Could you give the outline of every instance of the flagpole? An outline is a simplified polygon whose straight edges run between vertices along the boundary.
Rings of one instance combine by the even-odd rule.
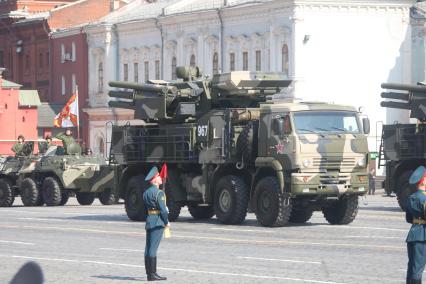
[[[76,94],[77,110],[77,140],[79,144],[81,143],[80,138],[80,123],[79,119],[80,121],[79,110],[79,100],[78,89],[78,85],[76,85]]]

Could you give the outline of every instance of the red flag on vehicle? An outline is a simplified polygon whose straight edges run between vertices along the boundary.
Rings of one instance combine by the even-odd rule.
[[[163,164],[162,168],[161,169],[159,176],[160,174],[160,176],[163,180],[166,179],[167,179],[167,174],[168,176],[167,169],[167,164]]]

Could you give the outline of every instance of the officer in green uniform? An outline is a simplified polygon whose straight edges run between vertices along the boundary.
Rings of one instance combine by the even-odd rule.
[[[73,138],[71,129],[66,129],[65,133],[62,132],[56,135],[55,137],[60,140],[62,141],[64,150],[65,150],[65,153],[67,153],[67,149],[69,145],[75,142],[75,139]]]
[[[148,281],[165,280],[168,278],[159,276],[156,271],[157,257],[156,258],[158,248],[164,232],[164,228],[170,226],[168,219],[168,211],[166,205],[166,200],[164,192],[158,188],[162,184],[162,180],[159,174],[157,167],[153,167],[144,180],[151,182],[151,186],[143,193],[143,201],[148,213],[145,226],[146,232],[145,263],[145,267]]]
[[[24,156],[24,154],[23,152],[25,139],[23,135],[19,135],[17,139],[19,141],[13,145],[11,149],[15,154],[15,156]]]
[[[407,222],[412,224],[406,239],[407,244],[408,258],[409,259],[408,264],[406,282],[408,284],[422,284],[422,276],[426,262],[426,182],[426,167],[420,166],[414,171],[409,180],[409,184],[416,184],[418,190],[409,196],[407,203],[406,218]]]

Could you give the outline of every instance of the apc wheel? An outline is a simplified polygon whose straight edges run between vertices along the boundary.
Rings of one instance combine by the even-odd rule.
[[[313,211],[312,209],[308,207],[304,208],[296,207],[293,205],[293,208],[290,215],[289,222],[294,223],[304,223],[308,221],[312,216],[313,215]]]
[[[118,199],[115,194],[111,192],[111,189],[107,188],[109,189],[105,189],[103,192],[99,193],[99,195],[98,197],[101,204],[106,205],[112,205],[117,203],[118,201]]]
[[[79,192],[75,194],[77,195],[76,196],[77,200],[80,205],[90,205],[94,202],[95,198],[95,194],[90,192]]]
[[[280,191],[279,183],[276,177],[269,176],[260,180],[256,187],[254,196],[255,200],[255,211],[256,217],[259,223],[264,226],[272,227],[276,227],[283,226],[288,224],[292,207],[291,199],[288,199],[288,204],[286,204],[284,195]]]
[[[212,218],[214,215],[214,211],[212,207],[213,206],[188,206],[188,209],[190,214],[194,219],[199,220],[204,220]]]
[[[409,179],[413,171],[406,171],[399,177],[397,183],[397,187],[399,190],[399,192],[397,192],[397,197],[398,203],[401,209],[405,211],[406,211],[407,202],[410,195],[416,191],[416,186],[409,183]]]
[[[129,219],[135,221],[145,221],[147,213],[144,205],[143,198],[143,192],[145,189],[144,185],[148,184],[144,180],[144,176],[140,175],[131,178],[128,183],[126,191],[127,193],[125,199],[125,207],[126,213]]]
[[[62,193],[61,195],[62,190],[62,186],[58,180],[56,178],[52,177],[48,177],[43,181],[42,188],[42,197],[47,206],[56,206],[60,205],[61,201]]]
[[[69,192],[62,192],[61,197],[61,199],[60,206],[64,206],[68,201],[70,196]]]
[[[12,185],[12,184],[9,180],[5,179],[0,179],[0,207],[8,207],[12,206],[15,198],[14,195],[14,191]]]
[[[214,209],[216,217],[224,224],[239,224],[243,222],[247,214],[247,211],[249,195],[248,188],[242,179],[236,176],[232,175],[228,175],[221,178],[218,182],[216,186],[215,198],[214,205]]]
[[[344,197],[335,202],[328,207],[323,208],[322,211],[325,218],[330,224],[335,225],[342,225],[351,223],[355,218],[358,212],[358,196],[354,195],[348,197]]]
[[[42,199],[41,194],[35,181],[31,178],[25,178],[22,182],[20,188],[20,192],[22,203],[26,206],[40,206],[42,203]]]

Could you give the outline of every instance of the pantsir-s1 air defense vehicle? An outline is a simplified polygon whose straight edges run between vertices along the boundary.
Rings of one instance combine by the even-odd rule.
[[[420,165],[426,165],[426,86],[420,84],[418,85],[383,83],[382,88],[392,90],[392,92],[382,92],[381,97],[389,100],[381,102],[382,107],[410,110],[410,118],[417,119],[417,123],[410,123],[406,124],[396,123],[383,126],[381,146],[379,155],[380,159],[379,165],[386,166],[386,178],[384,184],[385,191],[389,194],[393,192],[397,195],[399,205],[405,211],[407,197],[416,190],[416,187],[409,184],[408,180],[414,170]]]
[[[279,73],[269,73],[241,71],[215,75],[211,78],[202,78],[197,68],[179,67],[176,72],[183,82],[156,81],[151,84],[137,84],[125,82],[109,82],[110,86],[128,90],[109,91],[109,96],[116,99],[109,102],[110,106],[135,110],[135,118],[146,121],[145,126],[115,126],[112,133],[111,162],[117,164],[120,197],[124,198],[127,215],[131,220],[144,220],[146,212],[142,200],[142,193],[145,188],[144,176],[152,166],[167,163],[169,173],[166,188],[170,219],[176,219],[182,206],[188,206],[190,214],[197,219],[211,218],[214,214],[224,224],[238,224],[244,221],[248,210],[253,210],[259,223],[265,226],[282,226],[290,222],[307,222],[315,210],[321,210],[330,224],[346,224],[354,221],[358,208],[358,197],[365,194],[368,189],[367,168],[367,142],[365,133],[369,131],[368,119],[364,119],[364,127],[354,107],[312,102],[301,102],[293,100],[273,101],[272,96],[292,83]]]

